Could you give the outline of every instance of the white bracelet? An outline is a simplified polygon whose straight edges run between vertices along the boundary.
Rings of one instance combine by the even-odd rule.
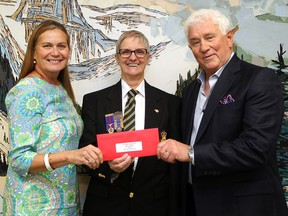
[[[48,171],[53,171],[54,170],[51,166],[49,162],[49,155],[50,153],[46,154],[44,156],[44,162],[45,166]]]

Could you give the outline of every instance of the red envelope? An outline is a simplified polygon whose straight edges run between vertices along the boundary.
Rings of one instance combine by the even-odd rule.
[[[156,155],[157,147],[159,140],[159,135],[158,128],[153,128],[151,129],[140,130],[134,131],[130,131],[120,132],[109,134],[98,134],[96,135],[98,147],[102,152],[104,160],[112,160],[116,158],[120,157],[126,153],[127,153],[132,157],[151,156]]]

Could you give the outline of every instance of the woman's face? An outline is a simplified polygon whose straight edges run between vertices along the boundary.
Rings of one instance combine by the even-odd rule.
[[[59,72],[67,66],[69,58],[70,50],[67,41],[67,36],[62,30],[56,29],[48,30],[40,35],[36,44],[34,52],[34,58],[36,61],[35,66],[35,70],[46,74],[47,75],[51,75],[58,76]]]
[[[122,79],[127,80],[139,80],[144,79],[144,70],[150,59],[150,56],[146,49],[145,45],[143,41],[136,37],[129,37],[125,39],[121,42],[120,49],[120,54],[116,54],[116,60],[121,69],[121,71]],[[131,51],[135,51],[136,49],[136,53],[132,52],[130,56],[128,56],[124,55],[126,53]],[[122,54],[121,56],[121,52],[123,52],[123,56]]]

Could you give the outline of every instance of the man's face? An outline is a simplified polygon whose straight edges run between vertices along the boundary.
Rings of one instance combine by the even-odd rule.
[[[225,35],[221,34],[219,27],[210,20],[206,20],[199,23],[190,28],[188,32],[189,46],[192,51],[195,58],[200,65],[205,71],[206,75],[210,76],[216,72],[220,68],[228,61],[231,55],[233,47],[233,34],[231,30]]]

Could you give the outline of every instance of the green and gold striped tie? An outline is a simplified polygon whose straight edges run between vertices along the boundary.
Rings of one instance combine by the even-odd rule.
[[[128,98],[125,106],[124,115],[124,121],[123,119],[124,127],[124,131],[128,131],[135,130],[135,106],[136,104],[135,97],[139,92],[136,90],[131,89],[128,93]]]

